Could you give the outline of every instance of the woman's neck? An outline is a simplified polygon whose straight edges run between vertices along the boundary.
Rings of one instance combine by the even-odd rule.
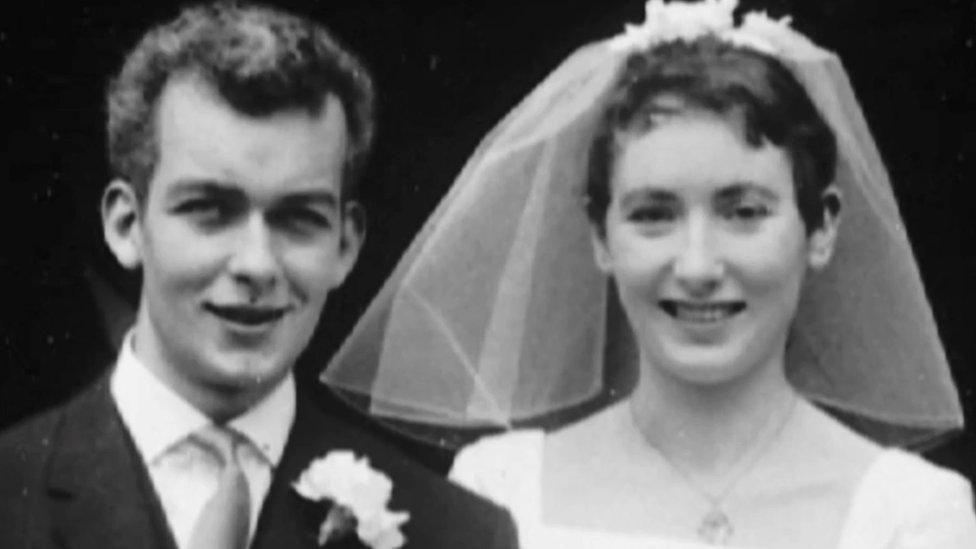
[[[705,483],[720,482],[748,462],[758,459],[757,453],[763,453],[773,444],[788,421],[798,397],[786,379],[781,358],[772,364],[753,370],[750,374],[723,384],[710,384],[690,382],[649,367],[642,368],[640,381],[630,399],[629,405],[634,425],[644,440],[673,465],[680,468],[682,473]]]

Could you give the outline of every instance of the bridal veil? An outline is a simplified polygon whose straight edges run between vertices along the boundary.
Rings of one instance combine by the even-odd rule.
[[[835,134],[839,151],[836,182],[843,196],[842,221],[834,258],[827,269],[807,279],[787,349],[788,378],[804,396],[832,411],[854,428],[883,443],[921,446],[962,425],[962,409],[885,168],[840,59],[791,29],[786,21],[748,13],[737,26],[733,16],[736,0],[714,0],[677,6],[654,0],[647,3],[647,21],[616,37],[579,48],[541,82],[484,139],[321,377],[337,392],[400,429],[450,445],[466,441],[463,433],[522,426],[557,425],[581,410],[597,407],[626,394],[636,358],[633,339],[607,278],[595,267],[583,199],[589,148],[608,93],[629,53],[659,42],[693,38],[707,32],[777,57],[793,72]]]

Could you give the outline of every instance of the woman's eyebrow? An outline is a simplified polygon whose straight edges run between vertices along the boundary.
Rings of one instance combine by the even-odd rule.
[[[677,198],[673,192],[657,189],[636,189],[625,192],[621,197],[620,202],[622,206],[629,206],[636,203],[657,202],[669,203],[676,202]]]

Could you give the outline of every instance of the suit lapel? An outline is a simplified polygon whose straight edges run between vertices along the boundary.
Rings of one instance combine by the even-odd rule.
[[[317,410],[313,404],[299,393],[295,419],[281,460],[275,471],[269,493],[263,505],[251,549],[292,548],[318,549],[317,537],[319,526],[324,519],[329,508],[327,504],[310,502],[297,494],[291,485],[311,461],[334,449],[354,447],[355,440],[348,440],[344,429],[337,429],[334,420]],[[328,549],[350,549],[365,547],[352,535],[327,545]]]
[[[55,535],[65,547],[76,549],[150,548],[175,549],[175,544],[145,468],[117,412],[109,391],[109,376],[104,376],[99,382],[65,408],[62,423],[55,436],[47,488]]]

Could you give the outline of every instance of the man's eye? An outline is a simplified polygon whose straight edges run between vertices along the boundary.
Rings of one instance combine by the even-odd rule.
[[[276,220],[281,224],[290,229],[304,231],[310,231],[328,229],[331,225],[331,221],[328,216],[315,210],[309,209],[292,209],[280,212],[275,216]]]
[[[196,199],[186,201],[178,205],[175,212],[192,217],[195,221],[208,224],[216,223],[224,220],[230,216],[231,212],[229,207],[220,201],[208,199]]]
[[[757,221],[766,217],[771,213],[770,209],[764,204],[740,204],[733,206],[727,216],[731,219],[741,221]]]

